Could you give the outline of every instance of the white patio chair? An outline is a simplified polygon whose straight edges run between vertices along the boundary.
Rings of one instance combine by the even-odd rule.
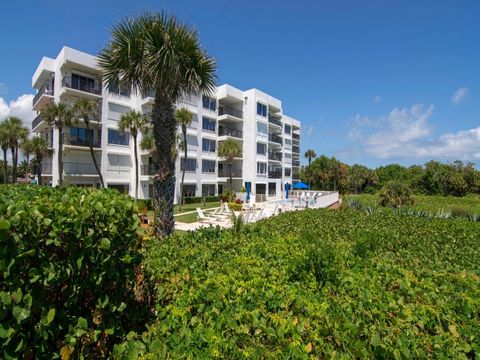
[[[217,224],[222,220],[217,217],[214,217],[209,215],[205,215],[201,208],[196,208],[197,214],[197,215],[199,222],[213,224]]]

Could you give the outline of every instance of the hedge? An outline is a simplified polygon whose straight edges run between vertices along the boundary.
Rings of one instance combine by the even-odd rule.
[[[54,188],[31,186],[2,186],[0,202],[0,355],[4,359],[23,358],[58,358],[61,352],[62,358],[107,356],[111,348],[130,330],[145,321],[147,307],[139,303],[142,299],[142,293],[135,285],[135,266],[142,260],[136,251],[138,220],[138,210],[131,199],[115,191],[78,188]]]
[[[218,202],[220,201],[220,197],[216,196],[208,196],[204,197],[186,197],[184,198],[185,204],[189,204],[200,203],[203,201],[208,202],[206,203],[213,202]]]

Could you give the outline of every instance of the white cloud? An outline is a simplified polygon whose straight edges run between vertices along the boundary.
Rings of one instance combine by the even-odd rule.
[[[307,136],[310,137],[311,137],[312,133],[313,135],[314,128],[313,126],[309,126],[307,129]]]
[[[376,95],[373,99],[374,102],[377,103],[381,102],[382,100],[382,96],[378,95]]]
[[[8,88],[7,87],[4,83],[0,82],[0,95],[6,94],[8,92]]]
[[[468,96],[469,90],[467,87],[462,87],[458,89],[457,89],[453,95],[451,99],[451,102],[456,105],[457,105],[460,103]]]
[[[18,117],[23,120],[25,126],[31,130],[31,124],[35,117],[36,117],[36,113],[32,109],[32,103],[34,95],[30,94],[25,94],[20,96],[15,100],[13,100],[7,103],[4,98],[0,97],[0,121],[10,116],[14,116]]]
[[[432,127],[429,122],[433,114],[434,107],[432,105],[427,107],[421,104],[417,104],[409,108],[395,108],[388,115],[377,118],[362,117],[358,115],[354,118],[352,130],[348,133],[350,140],[355,141],[354,147],[356,156],[363,154],[377,158],[388,159],[425,158],[423,159],[440,158],[471,160],[480,159],[480,127],[472,129],[442,134],[437,137],[432,137]]]

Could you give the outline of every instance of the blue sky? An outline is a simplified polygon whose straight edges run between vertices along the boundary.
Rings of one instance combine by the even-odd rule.
[[[2,35],[0,65],[0,115],[17,114],[28,116],[29,97],[24,94],[32,94],[31,77],[42,56],[54,57],[64,45],[95,54],[108,42],[110,27],[123,17],[132,16],[146,10],[168,10],[199,30],[202,43],[217,60],[219,85],[226,82],[242,89],[255,87],[282,99],[285,113],[302,121],[303,131],[302,152],[311,147],[318,154],[333,155],[348,163],[360,163],[372,166],[394,162],[405,164],[422,163],[432,158],[448,161],[459,159],[480,163],[480,44],[479,1],[302,1],[193,1],[170,0],[166,1],[90,1],[31,0],[27,3],[9,1],[2,5],[0,16],[0,31]]]

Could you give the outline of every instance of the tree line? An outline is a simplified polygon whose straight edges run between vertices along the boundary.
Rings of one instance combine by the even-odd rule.
[[[415,194],[454,196],[463,196],[469,193],[480,193],[480,172],[475,167],[474,163],[457,160],[451,163],[444,163],[432,160],[422,165],[404,166],[397,164],[391,164],[373,169],[359,164],[349,165],[340,161],[334,157],[330,157],[323,155],[312,160],[311,153],[306,152],[305,157],[310,159],[310,166],[303,166],[300,174],[302,182],[311,183],[311,188],[315,189],[339,191],[343,193],[374,193],[383,188],[386,183],[392,180],[399,181],[409,186]]]

